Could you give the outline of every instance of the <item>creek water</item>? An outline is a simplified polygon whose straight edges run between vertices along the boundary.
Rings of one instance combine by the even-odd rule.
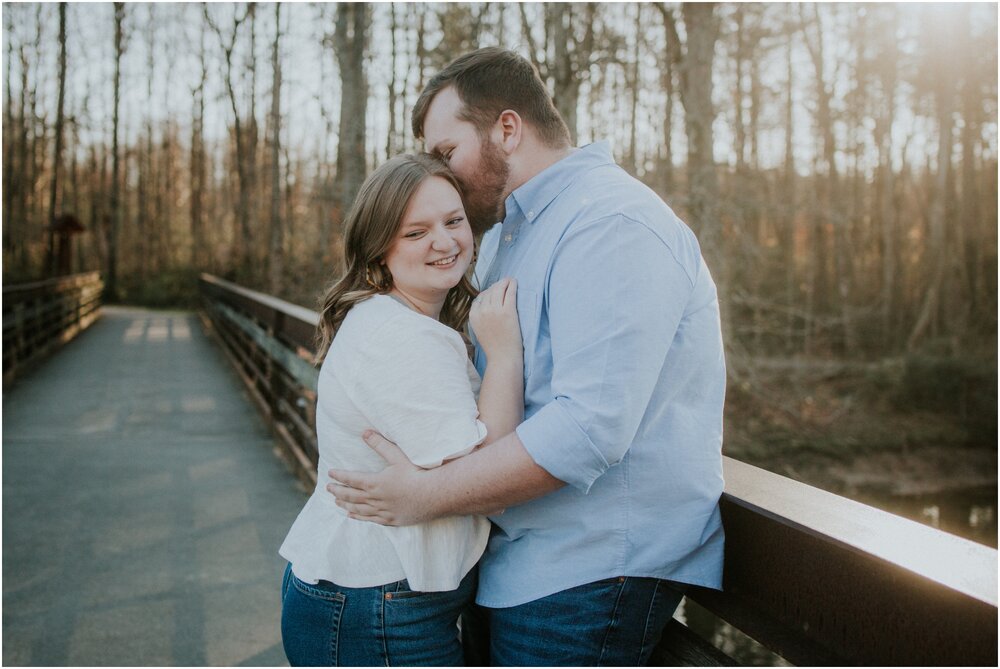
[[[869,493],[850,495],[853,499],[991,547],[997,548],[997,487],[992,485],[934,494],[904,496]],[[693,602],[684,600],[674,616],[740,664],[750,666],[792,666],[787,661],[771,652],[746,635]]]

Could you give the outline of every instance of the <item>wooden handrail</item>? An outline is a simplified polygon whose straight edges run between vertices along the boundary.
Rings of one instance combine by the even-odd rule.
[[[725,591],[721,592],[693,588],[688,597],[795,664],[928,665],[995,665],[997,657],[997,550],[729,458],[724,459],[725,492],[720,502],[726,536]]]
[[[41,281],[5,286],[3,292],[3,387],[8,388],[18,376],[91,325],[101,314],[103,283],[98,272],[89,272]]]
[[[726,457],[724,461],[725,489],[720,504],[726,536],[725,591],[691,588],[686,596],[794,664],[925,665],[996,665],[997,656],[997,550],[975,543]],[[260,402],[311,481],[315,482],[315,388],[287,356],[306,362],[312,352],[312,333],[319,316],[304,308],[204,275],[202,289],[211,318],[242,374]],[[653,659],[663,663],[725,664],[729,659],[674,620]],[[308,407],[307,411],[290,411],[291,406]],[[274,338],[271,342],[260,339],[265,332]]]
[[[306,482],[315,484],[318,455],[315,432],[315,407],[318,370],[313,366],[314,340],[318,317],[315,312],[268,295],[242,287],[209,274],[201,274],[199,283],[206,321],[218,336],[228,357],[236,368],[262,413],[267,417],[294,464],[297,474]]]

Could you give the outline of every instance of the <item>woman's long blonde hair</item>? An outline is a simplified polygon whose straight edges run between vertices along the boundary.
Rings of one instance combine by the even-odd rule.
[[[428,154],[403,154],[390,159],[375,170],[362,185],[346,220],[344,246],[344,275],[332,284],[322,300],[318,330],[316,364],[322,362],[338,329],[352,306],[376,294],[388,293],[392,287],[392,278],[387,268],[380,262],[394,241],[411,197],[426,179],[436,176],[445,179],[462,195],[462,190],[455,176],[443,161]],[[472,300],[477,293],[467,273],[460,282],[448,292],[440,316],[440,321],[460,332],[465,326]]]

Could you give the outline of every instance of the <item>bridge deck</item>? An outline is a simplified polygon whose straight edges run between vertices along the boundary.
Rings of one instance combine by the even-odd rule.
[[[35,371],[22,378],[3,399],[3,664],[17,665],[285,665],[280,643],[280,575],[284,565],[275,552],[306,495],[277,458],[260,456],[273,448],[273,439],[220,350],[204,334],[194,314],[106,307],[100,321]]]

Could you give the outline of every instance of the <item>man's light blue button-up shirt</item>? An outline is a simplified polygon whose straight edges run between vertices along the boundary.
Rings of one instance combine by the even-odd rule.
[[[583,147],[534,177],[506,198],[506,218],[484,236],[476,274],[484,288],[505,275],[518,279],[518,310],[524,343],[525,419],[516,432],[534,461],[568,485],[552,494],[509,509],[490,520],[496,524],[481,564],[478,603],[490,607],[514,606],[572,587],[615,576],[656,577],[716,588],[721,587],[724,536],[717,504],[723,488],[721,455],[725,368],[716,289],[693,233],[655,193],[615,165],[606,141]],[[482,374],[488,361],[477,346],[475,364]]]

